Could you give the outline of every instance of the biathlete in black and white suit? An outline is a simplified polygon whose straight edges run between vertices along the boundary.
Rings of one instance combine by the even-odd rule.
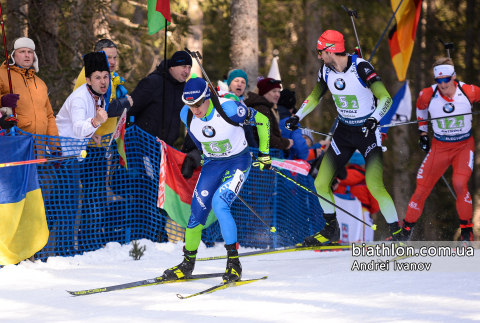
[[[371,64],[355,55],[350,55],[345,52],[345,48],[343,35],[337,31],[327,30],[320,37],[317,43],[318,58],[324,61],[324,66],[320,69],[317,82],[312,92],[306,99],[296,115],[286,121],[286,128],[293,130],[297,129],[297,124],[316,107],[326,91],[330,90],[338,112],[339,121],[334,133],[331,143],[321,164],[315,184],[318,193],[325,198],[334,202],[331,185],[338,171],[344,167],[357,149],[361,152],[366,162],[366,184],[372,195],[378,202],[381,210],[389,226],[393,239],[396,240],[402,232],[399,226],[397,213],[392,198],[386,190],[383,183],[383,161],[380,130],[378,126],[380,121],[390,108],[392,100],[383,83]],[[340,237],[340,231],[334,207],[320,199],[327,225],[319,232],[304,239],[303,245],[310,246],[327,244],[337,242]]]
[[[197,250],[201,240],[202,231],[212,207],[219,222],[228,257],[226,271],[223,277],[224,282],[238,281],[241,277],[242,269],[238,256],[237,229],[230,210],[232,204],[242,187],[248,176],[252,162],[243,127],[250,123],[255,123],[260,137],[258,158],[261,170],[272,168],[269,153],[270,127],[268,118],[255,110],[247,107],[239,101],[223,98],[212,97],[206,81],[193,75],[191,79],[186,83],[182,99],[186,103],[181,112],[181,118],[198,149],[204,152],[204,163],[195,189],[191,207],[191,213],[185,236],[184,261],[179,265],[164,271],[164,277],[169,280],[190,277],[194,269]],[[212,100],[218,100],[218,105],[214,104]]]

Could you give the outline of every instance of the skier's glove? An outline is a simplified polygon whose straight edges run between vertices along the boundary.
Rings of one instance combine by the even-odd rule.
[[[269,154],[264,154],[260,152],[259,151],[257,161],[258,159],[259,163],[260,170],[270,170],[272,167],[271,162],[271,158]]]
[[[198,167],[201,166],[201,153],[198,149],[194,149],[186,155],[185,159],[182,165],[181,172],[184,178],[186,179],[190,179],[193,175],[194,170]]]
[[[375,132],[376,128],[378,127],[379,123],[374,117],[371,117],[367,119],[363,125],[362,130],[365,134],[365,137],[367,137],[370,131],[373,132]]]
[[[298,125],[299,121],[299,117],[295,115],[286,120],[285,124],[285,128],[291,131],[298,129],[297,123]]]
[[[0,119],[0,130],[7,129],[9,129],[16,125],[18,121],[15,117],[6,115],[3,115]]]
[[[430,143],[428,135],[421,135],[418,142],[421,149],[426,153],[428,153],[430,149]]]

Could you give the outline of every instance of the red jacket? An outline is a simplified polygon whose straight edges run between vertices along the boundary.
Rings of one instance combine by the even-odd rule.
[[[359,199],[363,206],[369,210],[370,214],[374,214],[380,210],[378,203],[374,197],[370,193],[366,185],[365,178],[365,170],[360,166],[351,164],[346,167],[347,171],[347,177],[343,180],[339,180],[339,186],[335,192],[342,194],[345,194],[347,190],[347,186],[350,186],[350,191],[355,197]]]

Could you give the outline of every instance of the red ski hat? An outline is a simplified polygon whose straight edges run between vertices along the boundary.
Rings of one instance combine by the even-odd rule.
[[[339,32],[334,30],[327,30],[320,36],[317,42],[317,50],[318,50],[336,53],[341,53],[345,51],[345,43],[343,35]]]

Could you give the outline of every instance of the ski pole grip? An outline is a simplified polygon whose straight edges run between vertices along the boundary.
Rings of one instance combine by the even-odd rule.
[[[190,56],[195,57],[191,51],[186,47],[184,48],[185,50]]]

